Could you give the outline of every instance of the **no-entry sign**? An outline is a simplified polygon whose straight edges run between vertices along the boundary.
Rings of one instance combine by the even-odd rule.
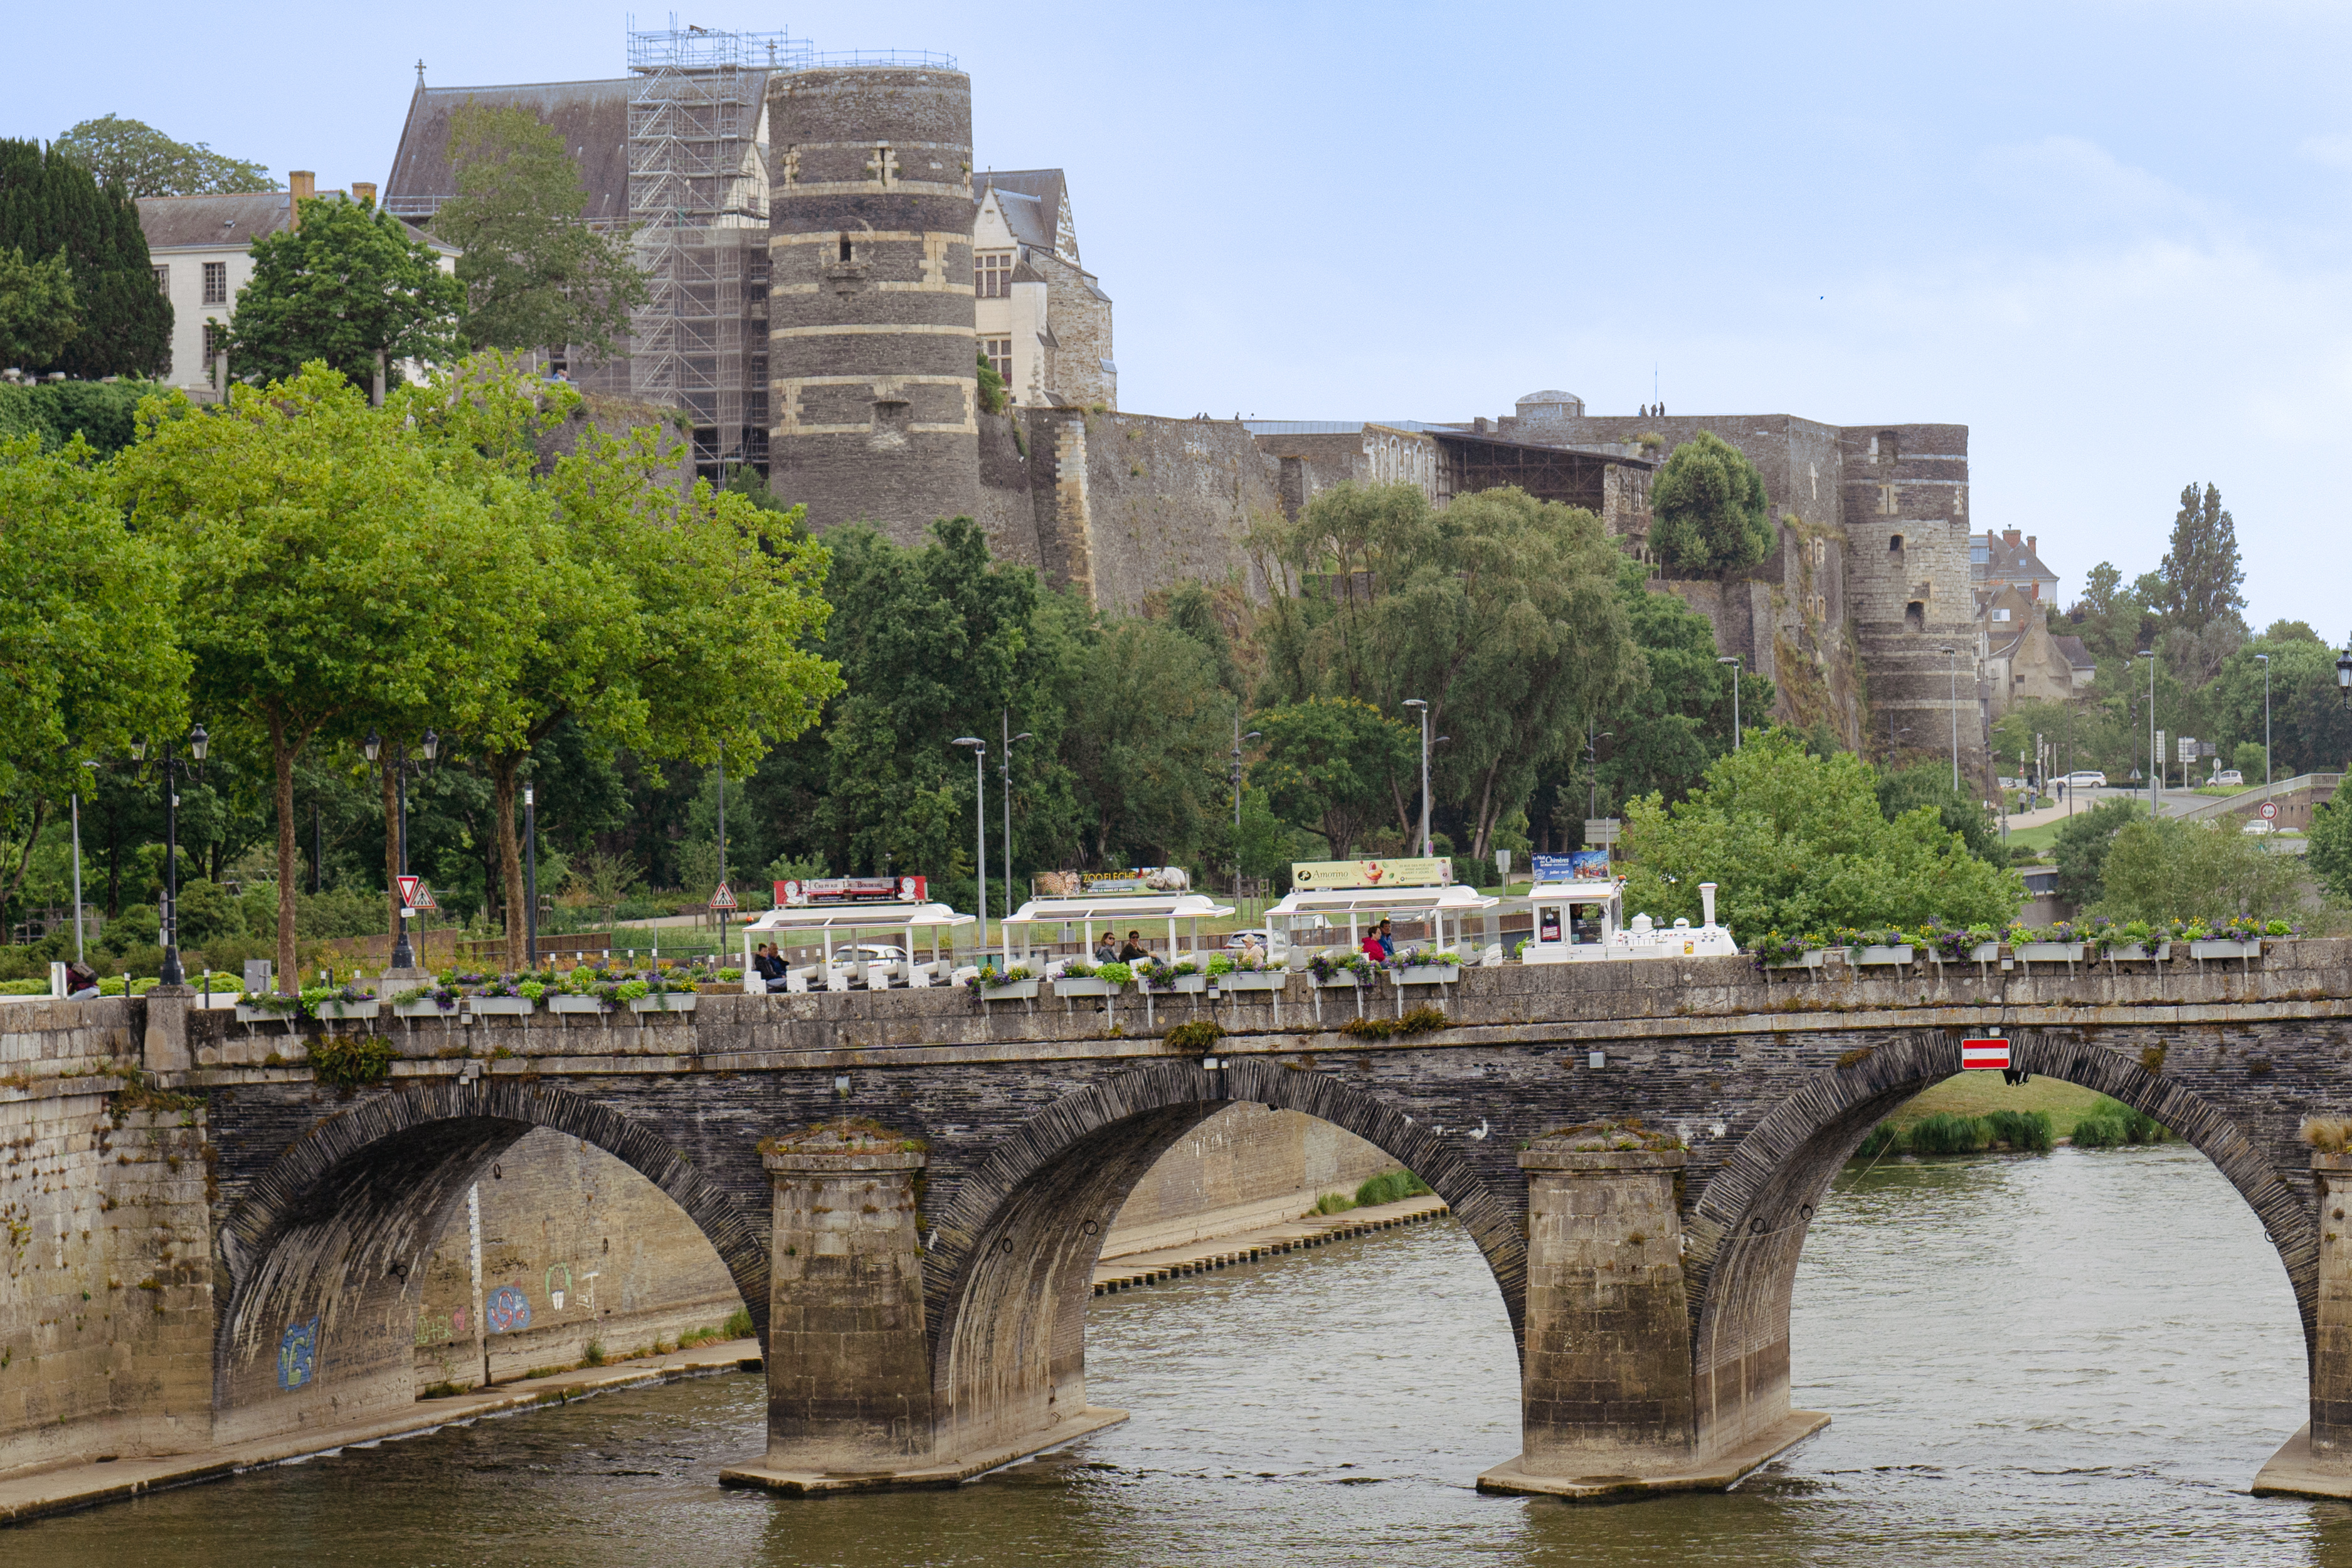
[[[1965,1069],[2008,1069],[2011,1067],[2009,1043],[2004,1037],[1994,1037],[1963,1038],[1962,1065]]]

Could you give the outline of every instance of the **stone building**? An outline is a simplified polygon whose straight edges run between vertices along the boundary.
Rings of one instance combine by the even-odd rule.
[[[2028,700],[2068,700],[2088,690],[2097,677],[2096,660],[2076,637],[2051,633],[2044,602],[2013,582],[1977,589],[1979,612],[1978,644],[1991,718],[1998,719],[2017,703]]]
[[[976,330],[980,342],[1015,405],[1118,408],[1110,298],[1081,263],[1066,178],[1059,169],[985,173],[975,177],[974,271]]]
[[[2040,559],[2037,552],[2038,538],[2021,535],[2019,530],[2010,529],[1970,537],[1971,582],[1980,590],[2014,586],[2032,603],[2054,603],[2059,578]]]

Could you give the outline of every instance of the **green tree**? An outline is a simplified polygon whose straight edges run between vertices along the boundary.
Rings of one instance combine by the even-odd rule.
[[[1621,554],[1591,512],[1540,502],[1510,487],[1458,498],[1439,513],[1415,486],[1342,486],[1317,496],[1296,524],[1268,521],[1256,530],[1253,543],[1281,590],[1268,607],[1273,692],[1281,698],[1349,697],[1401,717],[1405,700],[1425,700],[1432,733],[1450,736],[1452,744],[1433,756],[1433,796],[1462,812],[1475,858],[1486,856],[1496,822],[1525,806],[1541,767],[1580,742],[1585,718],[1637,689],[1644,675],[1616,578]],[[1409,829],[1418,818],[1418,742],[1411,766],[1401,766],[1386,780],[1398,826]]]
[[[2193,482],[2183,489],[2168,548],[2158,570],[2164,595],[2158,605],[2169,623],[2193,631],[2201,630],[2219,618],[2240,616],[2246,606],[2241,589],[2244,579],[2231,514],[2221,508],[2218,488],[2209,482],[2200,491]]]
[[[0,250],[14,249],[31,258],[65,254],[79,310],[79,329],[49,361],[17,367],[92,380],[110,375],[149,376],[160,373],[169,360],[173,319],[171,305],[157,289],[134,199],[121,188],[101,188],[88,171],[54,145],[45,153],[35,142],[0,141]]]
[[[2306,859],[2310,870],[2327,891],[2340,900],[2352,900],[2352,797],[2338,796],[2322,804],[2315,810],[2308,834]]]
[[[2102,896],[2089,911],[2120,921],[2225,920],[2243,915],[2265,920],[2289,916],[2299,907],[2305,883],[2298,857],[2270,853],[2234,824],[2212,826],[2140,817],[2126,824],[2116,835],[2101,869]]]
[[[1008,400],[1004,383],[984,349],[977,354],[977,374],[979,387],[979,399],[982,412],[994,414],[1003,412]]]
[[[593,228],[583,217],[588,195],[579,167],[559,134],[522,105],[493,107],[468,101],[452,111],[448,142],[457,191],[432,220],[434,234],[462,250],[456,274],[466,293],[466,335],[471,346],[536,350],[580,345],[600,359],[611,357],[615,339],[627,333],[630,311],[648,300],[646,279],[632,260],[629,232]]]
[[[1971,854],[1991,865],[2003,868],[2011,863],[2010,850],[1999,839],[1997,825],[1980,801],[1969,793],[1953,789],[1948,766],[1922,763],[1879,775],[1875,788],[1882,814],[1891,824],[1910,812],[1923,807],[1934,810],[1942,829],[1958,835]]]
[[[1214,660],[1199,643],[1165,623],[1123,616],[1109,623],[1087,647],[1074,683],[1063,752],[1074,770],[1080,798],[1087,804],[1091,859],[1105,864],[1116,854],[1134,863],[1185,865],[1192,863],[1226,796],[1223,763],[1228,748],[1231,699],[1219,688]]]
[[[1360,700],[1344,697],[1317,698],[1257,712],[1251,722],[1264,733],[1265,760],[1254,775],[1282,818],[1321,834],[1333,858],[1350,858],[1366,828],[1385,814],[1391,800],[1391,779],[1418,763],[1419,731]]]
[[[84,761],[122,754],[130,742],[176,734],[184,719],[188,661],[172,630],[173,564],[157,540],[127,529],[110,492],[110,478],[83,444],[45,454],[37,437],[0,442],[0,843],[7,847],[0,872],[0,905],[14,898],[25,877],[32,847],[73,792],[92,793]]]
[[[1669,571],[1693,575],[1726,575],[1765,560],[1773,550],[1774,533],[1763,478],[1745,454],[1710,431],[1675,447],[1652,482],[1650,546],[1657,561]]]
[[[239,293],[227,331],[232,374],[251,385],[297,379],[309,363],[320,362],[357,387],[369,388],[381,374],[387,388],[397,384],[401,360],[448,363],[464,353],[459,323],[465,287],[440,268],[436,252],[394,216],[363,204],[323,196],[299,202],[299,226],[258,238],[251,246],[255,273]]]
[[[172,610],[194,664],[190,696],[198,718],[245,726],[266,739],[276,784],[278,973],[294,973],[299,855],[294,795],[295,765],[313,740],[362,729],[373,716],[438,713],[454,728],[493,726],[499,718],[487,705],[539,629],[529,599],[510,591],[530,575],[508,523],[515,486],[499,505],[487,504],[478,475],[459,471],[403,410],[377,410],[326,366],[311,366],[293,380],[261,390],[236,387],[226,408],[167,419],[159,401],[146,405],[147,437],[116,461],[136,526],[171,546],[182,565],[182,594]]]
[[[2054,857],[2058,870],[2057,893],[2061,899],[2080,908],[2095,904],[2104,897],[2104,867],[2117,833],[2137,816],[2144,815],[2144,807],[2134,800],[2108,799],[2066,819],[2060,827],[2054,841]]]
[[[143,122],[110,114],[78,123],[59,136],[52,147],[89,171],[101,186],[119,186],[134,198],[267,192],[282,189],[262,164],[214,153],[205,142],[183,143]]]
[[[62,249],[42,261],[28,260],[21,249],[0,247],[0,360],[12,366],[45,363],[55,360],[80,330],[80,308],[72,286],[71,272]]]
[[[2018,874],[1970,855],[1959,836],[1943,828],[1934,806],[1921,806],[1890,821],[1879,811],[1874,771],[1850,753],[1817,756],[1792,731],[1755,731],[1741,750],[1719,758],[1707,771],[1705,785],[1672,806],[1654,795],[1627,805],[1622,847],[1631,864],[1626,907],[1663,920],[1701,917],[1700,882],[1718,884],[1718,918],[1746,942],[1758,943],[1770,933],[1830,935],[1842,928],[1915,927],[1935,919],[1949,925],[2001,924],[2012,918],[2024,895]]]

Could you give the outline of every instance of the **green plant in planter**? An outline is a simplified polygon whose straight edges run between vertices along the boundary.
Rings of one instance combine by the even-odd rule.
[[[1224,1032],[1213,1020],[1202,1019],[1178,1026],[1171,1029],[1163,1038],[1170,1047],[1177,1050],[1204,1053],[1223,1037]]]
[[[1211,956],[1205,966],[1205,973],[1212,976],[1220,976],[1235,972],[1234,959],[1227,953],[1220,952]]]
[[[1115,985],[1122,985],[1129,983],[1135,978],[1133,967],[1127,963],[1112,962],[1097,966],[1093,972],[1095,977],[1102,979]]]
[[[649,982],[642,979],[631,979],[617,984],[614,988],[614,997],[616,1001],[630,1002],[642,998],[651,994]]]
[[[1098,973],[1097,967],[1085,960],[1072,960],[1064,964],[1063,976],[1069,978],[1079,978],[1097,977]]]
[[[981,970],[980,978],[984,989],[998,989],[1006,987],[1033,977],[1031,970],[1022,965],[1014,965],[1001,972],[991,969]]]

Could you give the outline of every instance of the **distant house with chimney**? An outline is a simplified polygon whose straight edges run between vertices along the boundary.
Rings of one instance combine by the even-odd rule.
[[[2096,663],[2079,637],[2053,634],[2049,625],[2047,595],[2056,581],[2053,578],[2024,584],[2008,582],[1977,587],[1979,656],[1990,719],[1997,719],[2019,702],[2029,700],[2066,700],[2087,692],[2096,679]]]
[[[2032,603],[2054,604],[2059,577],[2037,557],[2037,536],[2021,536],[2020,530],[2011,529],[1996,533],[1990,531],[1970,538],[1970,570],[1972,585],[1979,590],[2016,587]]]
[[[254,275],[251,247],[257,239],[298,226],[297,201],[314,197],[375,202],[376,185],[355,181],[350,192],[316,190],[313,172],[290,171],[289,191],[138,198],[138,208],[157,288],[173,305],[173,319],[171,357],[162,378],[200,400],[219,396],[219,342],[239,293]],[[445,271],[454,269],[457,250],[409,225],[410,237],[434,245]]]

